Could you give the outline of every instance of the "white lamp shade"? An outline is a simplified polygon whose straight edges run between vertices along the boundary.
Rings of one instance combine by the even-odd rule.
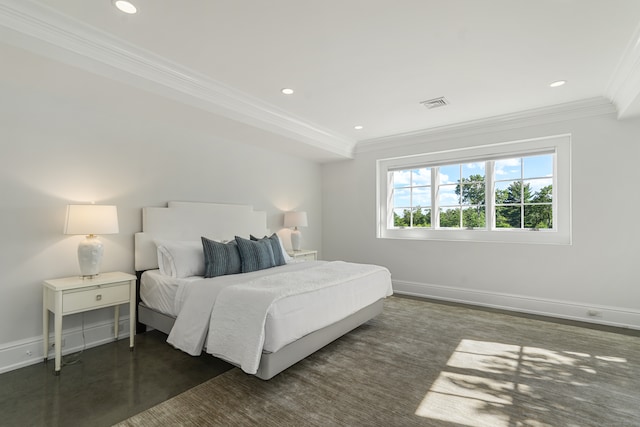
[[[117,212],[117,207],[112,205],[68,205],[66,219],[64,229],[64,234],[86,235],[109,234],[116,234],[119,232]]]
[[[307,212],[286,212],[284,216],[284,227],[305,227],[308,225],[307,216]]]

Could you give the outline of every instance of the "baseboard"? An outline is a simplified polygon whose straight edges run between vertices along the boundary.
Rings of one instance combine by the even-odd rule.
[[[532,314],[559,318],[610,326],[640,330],[640,311],[623,308],[598,305],[590,305],[565,301],[536,298],[518,295],[481,291],[471,289],[412,282],[393,280],[394,292],[399,294],[467,304]]]
[[[101,322],[63,330],[62,340],[63,344],[62,351],[63,356],[69,354],[114,341],[113,330],[114,320]],[[39,336],[33,338],[16,341],[0,345],[0,374],[44,361],[43,338]],[[122,316],[119,320],[119,339],[129,338],[129,316]],[[49,338],[49,351],[46,358],[50,359],[54,357],[53,345],[53,333]]]

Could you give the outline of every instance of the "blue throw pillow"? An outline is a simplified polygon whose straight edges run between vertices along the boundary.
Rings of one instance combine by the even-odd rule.
[[[275,265],[278,266],[285,265],[286,261],[282,252],[281,246],[279,238],[275,232],[270,237],[264,236],[264,238],[260,239],[250,234],[250,240],[254,241],[265,240],[269,240],[273,252]]]
[[[211,240],[201,236],[203,247],[205,266],[205,273],[204,277],[208,278],[231,274],[242,273],[242,265],[238,247],[235,241],[227,243],[222,243]]]
[[[253,241],[236,236],[235,239],[240,255],[242,273],[245,273],[270,268],[275,266],[274,256],[271,244],[269,240],[262,239],[257,241]]]

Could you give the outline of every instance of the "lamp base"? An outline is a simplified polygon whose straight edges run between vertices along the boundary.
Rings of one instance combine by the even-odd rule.
[[[291,231],[291,237],[292,249],[295,251],[299,251],[301,248],[301,242],[302,238],[301,237],[301,232],[296,229]]]
[[[101,262],[104,250],[103,243],[94,235],[88,235],[85,239],[80,242],[78,248],[78,258],[81,274],[84,277],[89,277],[97,276],[100,271]]]

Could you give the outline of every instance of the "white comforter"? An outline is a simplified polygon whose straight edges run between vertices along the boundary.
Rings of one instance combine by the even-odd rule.
[[[332,294],[332,300],[340,301],[338,310],[325,310],[329,314],[322,319],[315,318],[308,321],[310,330],[305,330],[305,325],[297,325],[296,336],[292,336],[292,341],[307,333],[340,320],[379,299],[392,294],[390,275],[387,269],[379,266],[338,262],[310,262],[285,266],[253,273],[203,280],[191,283],[187,289],[188,294],[167,341],[176,347],[192,355],[199,355],[207,339],[207,352],[238,365],[248,374],[257,372],[265,338],[265,324],[268,316],[276,312],[277,302],[293,298],[314,300],[315,293],[340,292],[343,286],[348,292],[343,295],[339,293]],[[368,280],[361,280],[373,275],[384,276],[384,280],[373,281],[376,286],[366,286]],[[346,306],[342,300],[350,300]]]

